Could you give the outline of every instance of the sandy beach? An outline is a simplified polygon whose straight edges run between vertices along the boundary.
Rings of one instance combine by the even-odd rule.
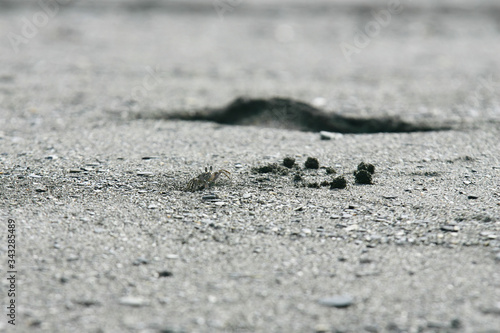
[[[0,221],[1,289],[4,313],[0,322],[0,331],[15,332],[500,332],[500,5],[494,1],[324,1],[311,3],[295,0],[251,1],[12,1],[0,0]],[[427,124],[436,130],[360,131],[319,134],[316,127],[304,128],[305,117],[319,113],[342,119],[397,119],[407,124]],[[170,114],[194,115],[201,110],[222,110],[236,99],[267,101],[251,104],[248,117],[231,123],[169,119]],[[186,185],[208,167],[229,172],[200,190],[186,192]],[[361,161],[374,165],[371,184],[360,184],[353,175]],[[330,189],[335,178],[345,178],[346,188]],[[318,169],[304,166],[308,158],[318,159]],[[286,156],[296,160],[291,168],[282,165]]]

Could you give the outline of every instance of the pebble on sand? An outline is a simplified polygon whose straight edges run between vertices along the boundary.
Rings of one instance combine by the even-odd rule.
[[[39,193],[47,192],[47,188],[43,186],[39,186],[35,188],[35,191]]]
[[[320,131],[320,139],[322,140],[326,140],[339,139],[343,137],[343,135],[344,134],[340,133],[325,131]]]
[[[439,228],[443,231],[450,232],[458,232],[460,230],[458,226],[452,225],[444,225]]]
[[[148,177],[152,177],[154,175],[153,172],[139,171],[137,173],[138,176]]]
[[[163,271],[158,271],[158,277],[168,277],[173,276],[173,273],[171,271],[165,270],[161,270]]]
[[[346,308],[354,304],[354,300],[352,296],[348,295],[334,295],[336,296],[327,297],[319,299],[318,302],[321,305],[329,307],[342,308]]]
[[[127,296],[119,299],[119,304],[127,306],[136,307],[140,307],[148,305],[149,303],[147,300],[141,297]]]
[[[210,193],[208,194],[207,194],[203,196],[202,195],[202,200],[210,201],[217,200],[219,198],[216,194]]]

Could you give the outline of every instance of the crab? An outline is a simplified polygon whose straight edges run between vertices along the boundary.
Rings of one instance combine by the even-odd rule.
[[[192,178],[186,185],[186,190],[193,192],[198,190],[202,190],[213,185],[218,178],[222,175],[227,176],[230,180],[230,172],[226,170],[222,169],[218,170],[219,171],[212,172],[212,166],[211,165],[209,169],[205,166],[205,171],[196,177]]]

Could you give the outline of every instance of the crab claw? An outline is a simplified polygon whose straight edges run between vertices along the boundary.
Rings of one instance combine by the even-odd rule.
[[[226,176],[229,180],[230,178],[230,172],[226,170],[222,169],[219,170],[213,173],[212,180],[211,179],[212,184],[214,182],[218,179],[221,174]]]

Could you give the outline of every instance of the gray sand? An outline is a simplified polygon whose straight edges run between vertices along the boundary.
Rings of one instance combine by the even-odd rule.
[[[7,219],[16,220],[16,331],[22,332],[500,332],[500,93],[500,6],[494,2],[402,3],[402,10],[348,61],[339,47],[343,42],[354,45],[355,32],[374,20],[372,12],[387,8],[387,2],[326,2],[310,5],[303,1],[238,2],[221,19],[211,4],[148,3],[150,7],[130,2],[109,1],[66,4],[15,51],[7,34],[22,35],[23,26],[42,10],[37,3],[0,1],[0,152],[1,288],[4,311],[7,304]],[[282,129],[146,119],[154,113],[222,106],[238,96],[294,98],[346,116],[371,117],[398,116],[407,121],[457,124],[452,131],[381,134],[346,134],[324,141],[319,134]],[[252,167],[281,162],[285,156],[294,156],[302,169],[307,156],[318,157],[321,166],[331,166],[348,180],[346,190],[303,188],[302,183],[331,180],[324,170],[302,170],[303,182],[293,182],[294,170],[287,175],[252,173]],[[208,165],[231,172],[231,180],[220,178],[211,189],[192,193],[181,189]],[[361,161],[375,164],[374,185],[355,185],[352,172]],[[0,331],[14,331],[5,315],[0,322]],[[133,118],[139,112],[145,119]]]

